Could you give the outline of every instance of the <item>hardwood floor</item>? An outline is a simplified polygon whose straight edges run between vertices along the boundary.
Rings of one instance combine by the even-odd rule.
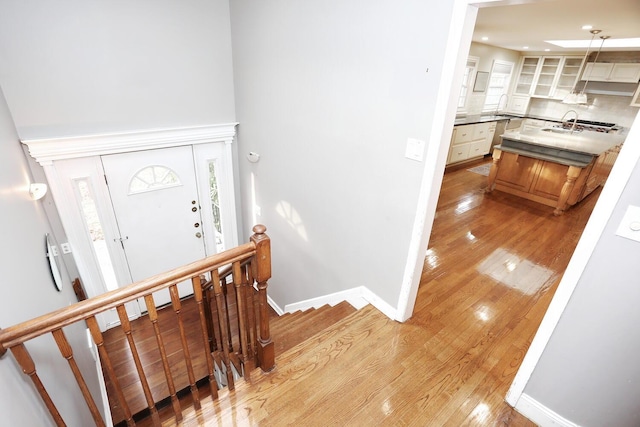
[[[218,401],[204,403],[201,411],[186,410],[183,425],[338,426],[393,425],[410,426],[529,426],[533,424],[510,408],[503,399],[523,358],[566,267],[599,194],[599,190],[561,216],[554,216],[552,208],[496,191],[490,194],[484,194],[485,177],[460,168],[445,174],[428,253],[425,262],[413,317],[405,323],[394,322],[369,306],[349,316],[337,325],[276,356],[277,369],[267,374],[255,372],[250,383],[239,381],[235,393],[221,392]],[[174,425],[175,421],[169,416],[163,425]]]

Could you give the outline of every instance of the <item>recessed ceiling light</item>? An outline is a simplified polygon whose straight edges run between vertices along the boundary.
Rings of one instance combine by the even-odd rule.
[[[523,49],[529,49],[529,46],[523,46]]]
[[[481,40],[486,41],[490,40],[489,39],[489,37],[485,36],[484,35],[481,39]]]
[[[591,25],[584,25],[580,28],[584,30],[589,30],[593,28],[593,26]]]
[[[544,49],[545,52],[549,52],[551,50],[547,48],[548,49]]]
[[[606,48],[640,48],[640,38],[628,38],[622,39],[608,39],[606,43]],[[589,40],[546,40],[546,42],[564,48],[588,48],[589,44]]]

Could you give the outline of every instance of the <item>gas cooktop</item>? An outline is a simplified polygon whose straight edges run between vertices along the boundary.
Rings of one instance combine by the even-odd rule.
[[[613,123],[602,122],[578,119],[577,122],[579,124],[594,126],[607,127],[611,128],[615,126],[615,124]]]

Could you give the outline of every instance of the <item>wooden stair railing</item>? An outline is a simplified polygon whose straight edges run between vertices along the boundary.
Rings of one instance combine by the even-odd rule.
[[[104,370],[115,388],[116,397],[121,408],[127,425],[136,425],[133,416],[117,378],[95,316],[115,307],[121,322],[120,328],[126,337],[152,420],[158,426],[160,421],[148,380],[142,365],[124,303],[140,298],[144,299],[155,336],[175,418],[182,419],[182,411],[177,397],[171,365],[167,356],[152,292],[169,289],[172,308],[176,316],[191,394],[196,408],[200,407],[200,400],[181,314],[181,303],[176,284],[191,279],[202,330],[202,349],[207,355],[207,375],[213,399],[217,397],[218,386],[215,379],[215,360],[225,365],[229,388],[233,389],[232,363],[237,371],[247,374],[256,366],[267,372],[275,367],[274,344],[271,340],[268,321],[267,280],[271,277],[270,254],[270,240],[263,225],[256,225],[249,243],[240,246],[110,292],[80,302],[19,324],[0,330],[0,357],[9,349],[25,374],[29,376],[57,426],[64,426],[65,422],[52,400],[45,386],[39,378],[35,364],[25,345],[27,341],[48,333],[52,334],[61,354],[67,361],[96,424],[101,427],[105,424],[73,356],[73,351],[61,328],[77,322],[86,321],[101,358]],[[237,317],[232,327],[226,300],[223,296],[227,278],[231,279],[234,289]],[[230,332],[237,322],[239,344],[232,343]],[[204,302],[215,303],[218,322],[213,319],[211,307]],[[258,309],[254,309],[254,298],[258,300]]]

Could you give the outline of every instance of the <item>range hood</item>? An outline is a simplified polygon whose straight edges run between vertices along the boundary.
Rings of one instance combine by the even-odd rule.
[[[638,83],[629,83],[609,82],[589,81],[585,93],[590,94],[625,96],[633,96],[638,86]],[[576,86],[576,91],[581,91],[585,83],[584,81],[580,81]]]

